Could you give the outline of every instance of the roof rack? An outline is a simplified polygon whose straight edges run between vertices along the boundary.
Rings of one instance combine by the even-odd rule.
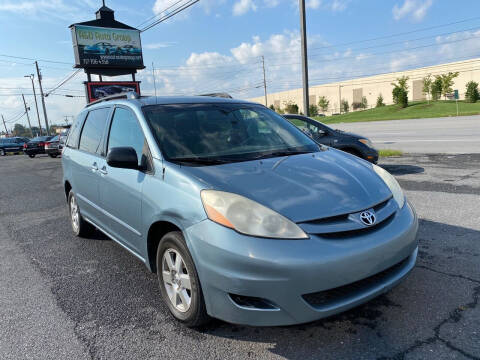
[[[202,94],[197,96],[214,97],[226,98],[233,99],[233,98],[230,94],[226,93],[212,93],[208,94]]]
[[[134,91],[127,91],[129,92],[124,92],[116,94],[103,97],[88,104],[85,106],[87,107],[103,102],[112,100],[117,99],[138,99],[140,98],[139,94]]]

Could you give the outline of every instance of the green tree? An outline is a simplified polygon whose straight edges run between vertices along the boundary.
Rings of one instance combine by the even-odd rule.
[[[317,105],[313,104],[310,104],[309,107],[309,115],[313,117],[318,115],[319,114],[319,110]]]
[[[423,85],[422,87],[422,91],[425,95],[427,99],[428,104],[429,102],[429,96],[431,92],[431,88],[433,81],[431,74],[429,74],[423,78],[422,81]]]
[[[447,94],[449,94],[453,92],[453,91],[452,87],[454,83],[453,79],[457,77],[459,74],[459,72],[448,72],[450,73],[438,75],[440,80],[441,80],[442,88],[441,93],[444,97],[446,101]]]
[[[479,101],[480,96],[478,88],[478,83],[474,81],[469,81],[466,85],[465,101],[471,103],[475,103],[478,99]]]
[[[324,113],[328,110],[330,102],[325,96],[320,96],[319,98],[318,105],[319,107],[322,111]]]
[[[403,76],[401,77],[396,79],[397,83],[392,83],[390,84],[394,87],[392,91],[393,102],[396,104],[400,105],[400,107],[404,108],[408,106],[408,86],[407,81],[408,83],[409,77],[407,76]]]
[[[297,104],[291,100],[289,100],[284,102],[285,106],[285,113],[290,114],[298,114],[299,110],[299,108]]]
[[[379,107],[381,107],[385,106],[384,99],[381,93],[380,93],[377,98],[376,105],[377,109]]]
[[[436,101],[440,98],[442,91],[442,82],[441,78],[437,75],[435,75],[435,80],[432,82],[431,87],[430,93],[432,98],[432,100]]]
[[[361,107],[362,109],[366,109],[368,106],[368,101],[366,97],[367,96],[362,96]]]
[[[341,109],[344,113],[348,113],[349,111],[349,104],[347,100],[346,99],[342,99],[341,104]]]
[[[272,104],[268,107],[272,110],[275,111],[275,108],[273,104]]]

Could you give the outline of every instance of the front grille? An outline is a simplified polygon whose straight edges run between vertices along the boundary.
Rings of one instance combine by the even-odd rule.
[[[368,234],[368,233],[380,230],[385,227],[389,225],[393,219],[394,213],[387,218],[381,222],[377,222],[375,225],[358,229],[331,233],[327,233],[321,234],[322,237],[328,239],[342,239],[357,236]]]
[[[343,300],[353,297],[360,293],[365,292],[375,287],[379,284],[383,283],[407,265],[410,257],[407,258],[393,266],[381,272],[361,280],[339,287],[314,293],[302,295],[303,299],[312,306],[317,307],[321,307],[328,306],[337,302]]]

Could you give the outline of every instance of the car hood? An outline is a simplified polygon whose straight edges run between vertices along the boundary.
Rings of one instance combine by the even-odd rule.
[[[274,210],[295,222],[299,222],[333,216],[363,210],[383,201],[391,196],[391,192],[380,177],[373,171],[371,165],[351,155],[331,149],[317,153],[275,158],[213,166],[195,167],[181,167],[188,177],[193,176],[201,183],[201,187],[230,192],[244,196]]]

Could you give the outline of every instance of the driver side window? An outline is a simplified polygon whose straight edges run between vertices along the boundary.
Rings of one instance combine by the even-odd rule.
[[[139,167],[144,160],[141,158],[149,153],[147,144],[142,130],[135,115],[129,110],[122,108],[116,108],[113,117],[109,136],[107,152],[112,148],[119,147],[130,147],[134,148],[137,154]]]

